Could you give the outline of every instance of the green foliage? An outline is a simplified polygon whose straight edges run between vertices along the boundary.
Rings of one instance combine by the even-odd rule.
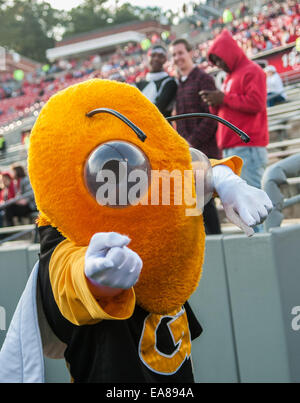
[[[150,20],[150,19],[159,21],[163,14],[161,9],[158,7],[151,7],[143,8],[131,5],[129,2],[119,6],[118,4],[118,0],[115,0],[115,6],[112,7],[107,4],[107,0],[103,0],[99,1],[95,0],[85,0],[80,6],[72,9],[68,14],[65,24],[66,31],[65,29],[64,37],[72,36],[72,35],[110,27],[116,25],[137,21]]]
[[[83,4],[69,11],[67,18],[65,22],[65,32],[64,36],[67,36],[85,32],[104,27],[108,25],[109,11],[103,6],[106,0],[86,0]]]
[[[35,0],[20,0],[8,1],[2,0],[0,4],[0,45],[14,50],[23,55],[38,61],[45,61],[45,50],[53,46],[54,42],[53,32],[54,28],[59,22],[58,14],[47,2],[39,3]]]
[[[82,4],[68,12],[64,12],[53,9],[47,1],[29,0],[0,0],[0,46],[5,46],[9,49],[12,49],[22,55],[41,62],[46,62],[45,54],[47,49],[53,47],[58,33],[65,37],[91,31],[110,27],[115,25],[137,21],[153,19],[158,21],[164,15],[159,7],[151,7],[143,8],[134,6],[127,2],[120,7],[118,0],[115,0],[115,6],[112,7],[107,4],[107,0],[84,0]]]

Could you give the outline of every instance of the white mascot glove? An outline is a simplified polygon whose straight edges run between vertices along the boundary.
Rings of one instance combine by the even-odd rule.
[[[85,274],[95,285],[95,283],[99,286],[123,289],[129,289],[137,282],[143,264],[141,258],[133,251],[127,247],[130,241],[129,237],[112,232],[110,233],[96,233],[91,239],[85,257]]]
[[[243,180],[233,173],[233,171],[228,167],[224,165],[221,165],[213,167],[213,175],[214,187],[220,198],[224,208],[226,215],[229,220],[240,228],[249,236],[253,235],[254,231],[252,227],[263,222],[267,217],[273,207],[272,203],[268,196],[264,191],[249,185]]]

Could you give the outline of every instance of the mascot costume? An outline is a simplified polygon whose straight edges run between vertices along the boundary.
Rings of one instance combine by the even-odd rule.
[[[40,215],[38,221],[41,248],[39,260],[32,272],[13,318],[0,354],[0,382],[44,382],[43,354],[52,358],[64,358],[74,382],[194,382],[191,359],[191,341],[200,335],[201,328],[187,301],[199,284],[204,257],[205,235],[202,215],[183,198],[180,204],[176,195],[185,187],[173,178],[174,185],[169,194],[169,202],[163,202],[164,195],[155,195],[152,172],[175,172],[183,178],[186,172],[200,171],[200,175],[192,175],[192,187],[190,200],[198,200],[197,181],[202,182],[205,201],[214,194],[220,197],[228,217],[237,222],[247,231],[265,218],[273,205],[263,191],[249,186],[238,177],[243,162],[237,157],[210,162],[199,151],[190,149],[188,143],[179,135],[151,102],[137,89],[124,83],[95,79],[72,86],[54,95],[43,108],[32,130],[29,153],[29,174]],[[103,171],[115,174],[115,179],[104,180]],[[137,175],[150,180],[138,187]],[[162,181],[159,181],[158,192],[162,191]],[[248,137],[233,127],[240,136]],[[122,163],[126,170],[118,170]]]

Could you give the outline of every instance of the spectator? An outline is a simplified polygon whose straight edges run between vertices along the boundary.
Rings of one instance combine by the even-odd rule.
[[[30,136],[31,132],[31,129],[25,129],[27,130],[23,130],[21,134],[21,142],[25,147],[27,151],[29,147]]]
[[[174,63],[178,69],[180,77],[176,100],[176,113],[180,114],[198,112],[209,112],[208,106],[204,103],[198,93],[203,90],[216,90],[213,78],[200,69],[193,63],[192,48],[190,44],[184,39],[177,39],[171,45],[170,49]],[[185,138],[191,146],[201,151],[210,158],[219,158],[220,154],[216,141],[216,137],[217,123],[210,119],[185,119],[177,122],[177,130],[181,136]],[[205,226],[207,234],[217,234],[221,233],[219,220],[216,208],[213,199],[205,206],[203,214]]]
[[[119,47],[113,55],[106,61],[101,61],[100,55],[93,55],[87,58],[75,60],[58,60],[49,68],[43,69],[39,68],[33,73],[27,74],[24,80],[20,81],[15,80],[12,73],[0,73],[0,124],[7,124],[31,112],[31,107],[40,108],[35,103],[45,102],[55,92],[77,82],[96,77],[103,78],[116,77],[115,74],[122,74],[117,78],[132,84],[137,82],[145,77],[148,71],[146,55],[140,44],[130,43],[123,47]],[[299,35],[300,8],[296,0],[289,0],[282,2],[271,2],[254,11],[254,16],[243,2],[235,16],[229,13],[227,27],[232,33],[249,58],[263,50],[267,50],[296,41]],[[212,41],[223,25],[222,15],[219,19],[211,20],[212,36],[209,40],[198,45],[197,63],[208,72],[209,67],[206,59],[206,55]],[[201,9],[195,6],[194,25],[198,28],[187,34],[192,35],[197,34],[201,17]],[[169,42],[173,35],[164,33],[160,36],[154,35],[147,39],[151,43],[150,39]],[[171,75],[174,73],[170,70],[165,70]],[[224,3],[216,0],[215,4]],[[221,5],[219,9],[225,9]]]
[[[20,164],[16,163],[11,166],[11,168],[13,173],[13,177],[15,181],[16,196],[20,196],[25,195],[27,196],[17,201],[13,209],[13,215],[17,217],[25,217],[32,212],[36,211],[36,206],[33,191],[28,177],[25,172],[24,168]]]
[[[0,208],[3,203],[1,200],[2,196],[2,192],[4,188],[3,179],[2,174],[0,174]],[[0,228],[4,227],[3,226],[4,212],[4,210],[2,209],[0,209]]]
[[[177,80],[164,71],[164,65],[167,60],[167,52],[165,48],[159,45],[155,45],[149,52],[149,61],[150,71],[144,80],[139,81],[136,85],[149,100],[156,105],[162,114],[166,117],[170,117],[174,106],[177,88]]]
[[[281,45],[287,45],[285,44],[289,43],[289,40],[290,36],[289,31],[284,25],[281,29],[280,35]]]
[[[4,137],[1,133],[0,135],[0,152],[1,156],[4,156],[6,152],[6,142]]]
[[[215,65],[227,73],[225,80],[222,87],[222,91],[202,91],[201,95],[203,100],[212,107],[212,112],[229,121],[247,133],[251,138],[250,143],[246,144],[228,128],[221,124],[218,129],[217,136],[218,145],[223,151],[223,156],[228,157],[234,155],[238,155],[244,160],[244,164],[241,176],[250,185],[260,188],[262,176],[267,163],[267,155],[266,146],[268,143],[268,129],[266,105],[267,94],[266,89],[266,77],[263,70],[255,63],[249,60],[226,29],[215,40],[209,51],[209,60]],[[262,231],[262,225],[254,229],[258,232]]]
[[[281,78],[277,72],[276,67],[272,65],[268,65],[265,69],[265,71],[267,75],[267,106],[270,107],[275,105],[286,101],[286,95],[284,91],[284,87]]]
[[[4,212],[4,219],[7,226],[13,226],[14,224],[13,218],[16,217],[19,219],[28,216],[29,213],[36,211],[36,207],[33,192],[29,180],[22,166],[16,164],[12,166],[13,172],[13,176],[8,172],[3,172],[1,176],[3,185],[2,190],[0,190],[0,204],[4,204],[10,200],[22,195],[26,193],[26,197],[20,199],[5,207]],[[28,195],[29,191],[32,193]]]
[[[243,2],[240,4],[239,13],[240,17],[243,17],[248,14],[249,10],[248,6],[244,3]]]
[[[273,47],[273,45],[268,36],[269,35],[263,35],[263,37],[265,44],[265,50],[271,50]]]
[[[228,24],[232,22],[233,20],[233,15],[231,11],[229,10],[231,9],[226,8],[223,13],[223,18],[222,16],[223,22],[224,24]]]
[[[9,172],[2,172],[1,175],[1,187],[2,187],[0,191],[0,205],[4,204],[8,201],[14,198],[16,194],[15,189],[13,178]],[[5,221],[7,226],[12,226],[13,224],[12,215],[11,217],[9,206],[2,210],[4,213],[3,217]]]
[[[126,82],[124,75],[124,73],[123,75],[121,70],[120,72],[114,73],[113,74],[109,76],[109,80],[111,80],[121,82]]]

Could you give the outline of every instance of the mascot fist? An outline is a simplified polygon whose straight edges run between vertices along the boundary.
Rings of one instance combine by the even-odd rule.
[[[94,286],[104,287],[108,287],[122,290],[131,288],[138,280],[143,263],[139,255],[127,247],[130,241],[129,237],[112,232],[110,233],[96,233],[91,239],[85,257],[85,274],[86,276]]]

